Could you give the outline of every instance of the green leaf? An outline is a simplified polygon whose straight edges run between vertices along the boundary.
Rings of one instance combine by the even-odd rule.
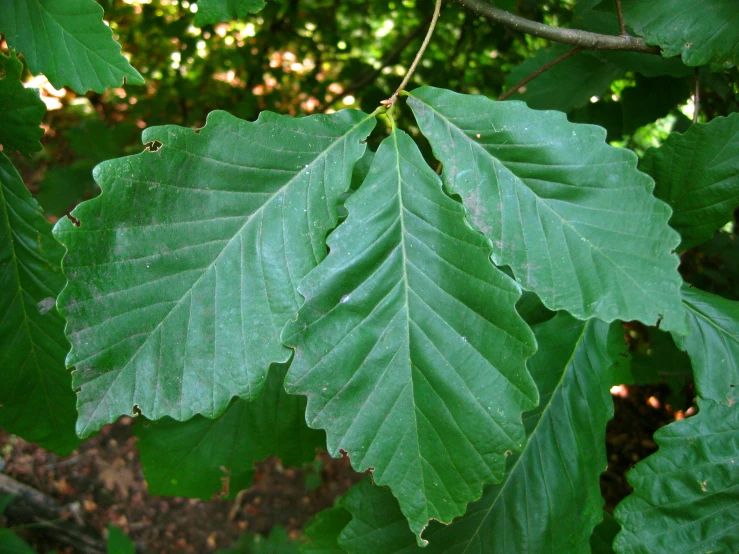
[[[359,482],[348,491],[342,499],[342,506],[351,515],[351,520],[340,533],[338,542],[343,552],[350,554],[384,554],[388,553],[403,554],[434,552],[434,542],[423,548],[419,547],[395,498],[389,488],[373,485],[371,479],[367,478]],[[433,522],[429,529],[435,529],[438,524]]]
[[[10,529],[0,528],[0,554],[36,554],[36,551],[31,548],[26,542],[19,537]]]
[[[739,540],[739,523],[737,508],[739,504],[739,406],[728,407],[708,400],[698,399],[699,413],[693,417],[673,423],[657,431],[654,436],[660,450],[638,463],[626,476],[635,491],[617,506],[614,515],[622,527],[613,547],[621,554],[638,553],[675,552],[677,546],[682,553],[734,553]]]
[[[495,264],[509,265],[523,287],[536,293],[551,310],[565,309],[580,319],[596,317],[609,322],[617,319],[655,324],[664,317],[663,328],[686,332],[685,316],[678,292],[682,281],[676,269],[679,259],[671,252],[680,238],[667,224],[671,209],[651,195],[652,180],[636,170],[636,156],[630,151],[611,147],[604,143],[605,131],[597,126],[570,124],[562,113],[532,111],[520,102],[493,102],[484,97],[463,95],[425,86],[412,92],[408,101],[437,158],[444,162],[444,186],[461,197],[470,221],[491,240]]]
[[[211,418],[221,415],[233,397],[255,398],[263,386],[270,364],[286,362],[291,352],[280,343],[279,332],[301,303],[295,288],[300,279],[326,255],[325,234],[337,223],[336,206],[339,195],[349,188],[352,166],[365,150],[362,141],[374,127],[373,117],[353,110],[296,119],[264,111],[255,123],[244,122],[224,112],[213,112],[200,132],[174,126],[148,128],[142,137],[152,151],[98,165],[94,174],[104,194],[80,205],[73,212],[81,227],[63,218],[54,232],[69,251],[63,265],[69,281],[58,302],[68,320],[67,332],[73,346],[66,363],[78,366],[72,381],[78,392],[78,434],[85,436],[121,415],[138,411],[152,421],[167,416],[182,422],[198,413]]]
[[[710,239],[716,231],[730,220],[734,210],[739,204],[739,112],[726,117],[719,117],[706,124],[694,124],[684,134],[672,133],[660,147],[647,150],[639,168],[653,177],[656,183],[654,194],[669,204],[674,211],[669,224],[682,235],[681,250],[686,250]]]
[[[634,71],[646,77],[670,76],[675,77],[693,76],[693,69],[683,64],[681,58],[666,58],[656,55],[622,51],[591,50],[583,53],[600,60],[604,63],[611,64],[621,67],[625,71]],[[609,0],[596,11],[591,11],[575,21],[574,26],[580,29],[602,34],[617,35],[621,32],[615,9],[615,3]]]
[[[0,425],[7,431],[62,454],[70,453],[79,443],[74,431],[75,412],[75,396],[71,386],[71,376],[63,364],[69,345],[64,335],[64,323],[55,306],[55,298],[66,282],[59,266],[64,250],[53,238],[50,226],[5,154],[0,153],[0,292],[0,383]]]
[[[225,487],[223,481],[227,479],[227,496],[232,499],[239,491],[250,487],[254,473],[253,463],[272,455],[279,456],[286,466],[297,466],[315,459],[316,448],[325,444],[324,434],[310,429],[305,425],[305,398],[286,395],[283,388],[286,366],[277,365],[270,369],[264,389],[253,402],[236,399],[224,414],[215,420],[197,416],[185,423],[167,419],[156,422],[140,422],[136,427],[137,445],[150,494],[188,497],[208,500]]]
[[[662,48],[664,57],[682,56],[684,63],[690,66],[700,66],[708,64],[720,65],[727,69],[739,63],[739,2],[723,0],[703,0],[699,3],[676,0],[622,0],[623,12],[627,23],[649,44],[658,45]]]
[[[211,24],[244,18],[249,14],[254,14],[263,9],[266,4],[266,0],[199,0],[197,4],[198,8],[194,23],[197,26],[201,27],[207,24]]]
[[[103,8],[93,0],[3,0],[0,4],[0,30],[9,46],[23,54],[25,61],[33,74],[43,73],[57,89],[67,85],[80,95],[90,89],[101,94],[106,88],[120,86],[124,81],[132,84],[144,84],[144,79],[128,62],[120,51],[120,45],[114,41],[111,29],[103,22]]]
[[[721,404],[732,405],[736,404],[736,388],[739,384],[739,302],[725,299],[684,285],[682,292],[684,303],[687,309],[690,334],[686,337],[674,335],[675,340],[679,347],[687,352],[691,360],[694,373],[696,390],[702,398],[709,399]]]
[[[237,544],[232,548],[224,550],[220,550],[215,554],[298,554],[298,543],[289,540],[289,536],[284,528],[278,525],[274,527],[267,538],[260,535],[250,533],[246,533],[241,536]]]
[[[304,534],[307,542],[300,546],[300,554],[344,554],[345,550],[338,544],[338,539],[341,532],[351,520],[351,515],[346,509],[342,507],[343,499],[336,504],[336,506],[322,511],[317,514],[309,521],[304,530]]]
[[[603,512],[603,520],[594,530],[590,540],[590,545],[592,554],[614,554],[613,545],[614,540],[620,529],[619,523],[607,512]]]
[[[679,394],[693,377],[692,369],[689,357],[675,345],[674,341],[670,334],[654,328],[647,329],[648,341],[631,354],[630,374],[631,379],[618,384],[649,384],[666,383],[674,395]],[[675,334],[675,338],[681,335]]]
[[[557,110],[565,112],[587,104],[593,96],[599,96],[608,90],[612,81],[623,76],[625,72],[621,67],[580,53],[561,62],[537,77],[513,95],[512,99],[525,101],[530,108],[542,110]],[[572,47],[565,45],[557,44],[548,48],[539,50],[535,55],[514,68],[505,78],[505,88],[509,89],[535,71],[568,51]]]
[[[107,528],[108,529],[107,550],[107,554],[136,554],[135,546],[122,530],[115,525],[109,524]]]
[[[534,327],[539,349],[528,365],[539,389],[541,403],[536,409],[525,414],[524,421],[527,431],[527,444],[522,454],[509,457],[505,478],[501,483],[487,487],[481,500],[469,506],[466,514],[448,526],[433,524],[424,535],[430,545],[424,549],[417,549],[393,499],[381,488],[364,485],[357,491],[352,489],[341,504],[352,513],[353,519],[343,532],[340,544],[350,553],[363,554],[406,553],[450,554],[459,552],[485,554],[520,552],[569,554],[587,551],[593,529],[603,518],[599,478],[606,466],[605,437],[606,422],[613,416],[613,405],[609,391],[612,381],[612,364],[624,348],[623,334],[619,324],[607,325],[596,320],[581,323],[563,312],[553,319]]]
[[[356,471],[372,468],[375,482],[390,485],[417,536],[432,518],[447,522],[464,512],[467,503],[480,497],[483,483],[498,481],[504,476],[506,451],[520,451],[525,440],[520,411],[537,405],[537,392],[525,367],[525,360],[535,349],[534,337],[513,308],[521,292],[512,280],[489,263],[489,249],[484,238],[465,225],[462,207],[443,193],[440,180],[423,159],[415,143],[397,128],[381,145],[364,183],[347,202],[348,217],[329,238],[330,254],[298,287],[306,302],[295,321],[290,321],[283,332],[285,343],[298,347],[285,382],[288,393],[308,395],[307,424],[328,431],[328,451],[334,456],[347,451]]]
[[[638,128],[655,121],[667,115],[690,97],[690,89],[687,80],[668,77],[644,78],[636,76],[636,86],[624,89],[621,95],[621,102],[623,110],[623,133],[632,135]]]
[[[4,73],[4,77],[0,81],[0,137],[0,142],[5,150],[16,150],[25,155],[41,150],[42,146],[39,140],[45,132],[39,127],[46,112],[46,107],[39,97],[38,92],[24,87],[20,79],[23,67],[22,62],[17,58],[16,54],[11,52],[8,56],[0,54],[0,72]]]

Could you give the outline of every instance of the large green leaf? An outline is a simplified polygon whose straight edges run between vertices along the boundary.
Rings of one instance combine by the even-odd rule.
[[[660,147],[647,150],[639,168],[651,175],[656,183],[654,194],[672,206],[673,213],[669,224],[682,235],[681,249],[688,249],[710,239],[714,232],[729,221],[735,208],[739,205],[739,112],[727,117],[719,117],[706,124],[694,124],[684,134],[672,133]]]
[[[266,0],[201,0],[197,3],[198,9],[194,24],[200,26],[232,20],[245,18],[249,14],[253,14],[259,12],[266,4]]]
[[[94,172],[104,194],[77,207],[73,213],[82,227],[61,219],[54,232],[69,250],[63,265],[69,281],[58,302],[68,320],[67,332],[73,346],[67,362],[77,366],[72,382],[78,389],[78,431],[83,437],[121,415],[139,411],[150,420],[168,416],[181,422],[199,413],[212,418],[223,412],[233,397],[255,398],[261,389],[271,363],[287,362],[291,352],[280,343],[279,334],[286,321],[295,315],[301,302],[296,290],[297,282],[325,256],[325,235],[337,222],[336,207],[338,196],[349,188],[352,166],[365,150],[362,141],[374,127],[374,118],[355,110],[296,119],[264,111],[253,124],[221,112],[211,112],[206,126],[199,131],[172,126],[146,129],[143,140],[154,150],[99,165]]]
[[[11,53],[7,56],[0,54],[0,72],[4,72],[4,77],[0,81],[0,142],[5,150],[15,150],[27,155],[42,149],[40,139],[44,132],[39,126],[46,112],[46,108],[36,91],[24,87],[20,79],[23,67],[22,63],[17,57],[15,53]]]
[[[667,58],[655,55],[624,51],[590,50],[583,53],[600,60],[604,63],[617,65],[625,71],[634,71],[646,77],[668,76],[677,77],[684,77],[693,75],[693,69],[685,65],[679,57]],[[620,28],[615,8],[616,4],[611,0],[599,3],[598,10],[591,11],[576,19],[572,25],[578,28],[601,34],[618,35]]]
[[[143,77],[132,67],[121,53],[121,48],[113,38],[111,29],[103,22],[103,8],[93,0],[3,0],[0,4],[0,31],[9,45],[22,53],[29,68],[34,74],[43,73],[57,89],[67,85],[80,94],[92,90],[102,93],[108,87],[120,86],[123,81],[133,84],[144,84]]]
[[[296,466],[315,459],[316,448],[325,444],[324,434],[308,428],[305,423],[305,398],[286,395],[283,386],[286,367],[279,365],[271,368],[264,389],[253,402],[237,399],[222,416],[214,420],[198,416],[186,422],[179,422],[169,419],[153,422],[139,422],[135,431],[139,439],[137,443],[149,492],[156,495],[182,496],[209,499],[224,488],[224,479],[228,477],[227,491],[230,498],[250,486],[254,474],[253,463],[272,455],[279,456],[285,465]]]
[[[608,90],[612,81],[623,76],[626,71],[619,66],[581,53],[560,62],[533,80],[511,98],[524,101],[532,108],[559,110],[565,112],[587,104],[593,96],[599,96]],[[571,47],[559,43],[548,48],[539,50],[535,55],[514,68],[505,79],[505,88],[510,88],[538,69],[567,52]]]
[[[733,0],[702,0],[698,2],[687,2],[683,0],[622,0],[623,10],[626,21],[638,35],[643,36],[648,44],[658,45],[662,48],[664,57],[681,56],[686,65],[699,66],[707,64],[721,65],[726,68],[736,65],[739,60],[739,3]]]
[[[306,542],[300,546],[300,554],[345,554],[345,550],[338,544],[339,534],[351,520],[351,514],[342,506],[343,498],[335,506],[318,513],[305,525],[304,534]],[[408,526],[403,518],[404,525]]]
[[[283,333],[286,344],[298,346],[285,383],[289,392],[308,396],[307,420],[310,426],[327,430],[329,452],[336,457],[345,450],[358,471],[374,468],[374,480],[391,487],[414,532],[419,535],[431,518],[446,522],[463,513],[468,502],[479,498],[483,484],[503,478],[507,451],[520,451],[525,441],[520,411],[535,406],[539,397],[524,364],[535,348],[534,337],[513,308],[521,293],[515,282],[489,263],[489,248],[483,236],[466,226],[462,207],[442,192],[440,179],[425,162],[413,140],[396,128],[378,150],[365,183],[347,202],[348,217],[329,238],[330,254],[299,286],[306,301],[296,320],[289,322]]]
[[[612,362],[625,348],[620,324],[607,325],[596,320],[581,323],[563,312],[553,319],[534,327],[540,349],[528,364],[542,399],[538,407],[524,416],[528,439],[524,452],[509,459],[506,475],[501,484],[487,486],[482,500],[470,505],[466,514],[448,526],[433,524],[423,536],[429,541],[429,548],[417,550],[412,537],[389,497],[378,486],[347,495],[342,505],[353,514],[353,521],[343,530],[341,544],[349,553],[376,554],[394,552],[491,554],[517,552],[555,553],[570,554],[586,551],[594,528],[603,518],[599,478],[606,466],[605,437],[606,422],[613,416],[613,405],[609,392],[612,386]]]
[[[64,335],[64,323],[55,306],[55,298],[66,282],[59,267],[64,250],[52,237],[51,228],[7,157],[0,152],[0,410],[0,427],[62,454],[71,452],[79,443],[74,430],[76,413],[70,373],[65,369],[64,361],[69,345]]]
[[[682,292],[684,303],[687,309],[690,334],[686,337],[675,335],[675,341],[690,357],[693,367],[696,390],[701,397],[732,406],[736,401],[736,389],[739,384],[739,302],[728,300],[684,285]]]
[[[693,417],[673,423],[657,431],[654,436],[660,450],[640,462],[626,475],[635,491],[617,506],[614,515],[622,527],[614,545],[617,553],[734,553],[739,541],[739,405],[728,407],[711,401],[698,399],[699,413]]]
[[[535,112],[519,102],[493,102],[484,97],[463,95],[440,89],[425,87],[411,92],[409,102],[422,130],[431,143],[436,157],[444,163],[444,184],[461,197],[471,223],[485,233],[493,246],[493,260],[500,265],[509,265],[522,286],[537,293],[549,309],[564,309],[581,319],[596,317],[606,321],[635,319],[651,325],[664,318],[663,328],[686,332],[685,317],[679,294],[681,280],[677,270],[678,258],[671,252],[680,238],[667,224],[671,209],[651,195],[652,179],[636,170],[636,156],[628,150],[611,147],[604,143],[605,131],[597,126],[571,124],[561,112]]]

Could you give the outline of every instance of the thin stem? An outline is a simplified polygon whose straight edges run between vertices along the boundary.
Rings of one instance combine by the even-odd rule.
[[[509,90],[500,96],[497,100],[500,101],[505,100],[532,80],[538,76],[552,68],[554,66],[568,58],[582,51],[584,49],[580,47],[576,47],[566,52],[557,58],[549,62],[532,73],[524,79],[516,84]]]
[[[518,31],[549,40],[581,47],[586,50],[607,50],[626,51],[659,55],[661,51],[659,47],[647,45],[643,39],[629,36],[621,36],[607,35],[574,29],[554,27],[517,16],[495,7],[486,0],[454,0],[459,4],[477,14],[490,20]]]
[[[700,109],[700,84],[699,80],[700,76],[700,72],[698,67],[695,67],[694,74],[694,104],[693,119],[693,123],[697,123],[699,115]]]
[[[623,37],[630,37],[630,36],[626,29],[625,22],[623,14],[622,5],[622,0],[615,0],[618,19],[619,23],[620,31],[620,36]]]
[[[400,85],[393,95],[387,100],[380,102],[392,109],[399,95],[405,88],[416,69],[429,43],[432,36],[439,17],[442,1],[443,0],[436,0],[433,16],[426,35],[422,44],[415,58]]]
[[[423,33],[432,20],[432,14],[429,14],[427,18],[411,32],[405,35],[382,59],[378,68],[361,76],[355,81],[351,83],[345,88],[343,92],[330,98],[316,109],[315,112],[324,112],[328,107],[372,82],[382,73],[383,69],[393,64],[400,56],[408,45]]]

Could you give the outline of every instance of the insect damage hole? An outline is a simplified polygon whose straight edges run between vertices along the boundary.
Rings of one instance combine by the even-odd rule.
[[[144,144],[144,147],[146,151],[151,152],[155,152],[159,150],[162,146],[163,145],[160,141],[154,140]]]

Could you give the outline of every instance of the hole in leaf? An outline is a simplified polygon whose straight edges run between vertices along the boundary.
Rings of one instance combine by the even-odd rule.
[[[159,141],[154,140],[149,142],[144,145],[145,149],[150,152],[155,152],[159,150],[162,146],[163,144]]]
[[[138,404],[134,404],[132,408],[132,412],[134,416],[138,416],[142,415],[142,412]]]
[[[70,214],[66,214],[68,215],[66,216],[72,223],[75,227],[80,227],[81,225],[81,223],[79,219]]]

